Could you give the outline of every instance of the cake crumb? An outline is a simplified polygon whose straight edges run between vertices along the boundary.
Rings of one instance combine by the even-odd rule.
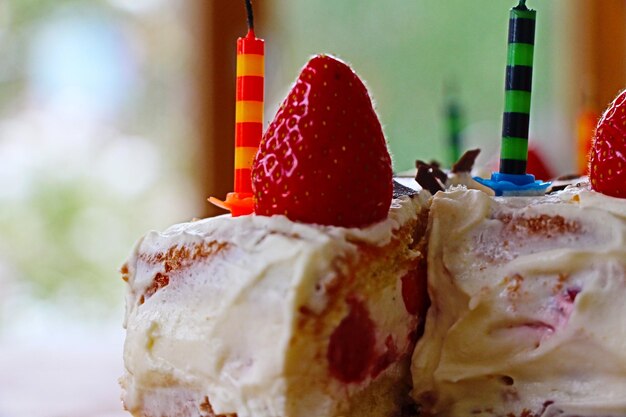
[[[505,214],[497,217],[505,226],[504,232],[516,234],[535,235],[540,235],[549,238],[567,233],[572,234],[578,234],[582,232],[582,228],[580,223],[576,221],[568,221],[562,215],[551,216],[544,214],[533,217],[514,217],[510,214]]]
[[[237,414],[223,414],[217,415],[214,411],[210,402],[208,396],[205,396],[203,402],[199,404],[199,410],[202,414],[199,415],[202,417],[237,417]]]

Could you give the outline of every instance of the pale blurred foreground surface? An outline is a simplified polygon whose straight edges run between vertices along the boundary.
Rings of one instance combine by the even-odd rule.
[[[119,320],[101,321],[87,321],[78,319],[70,313],[59,313],[55,308],[47,308],[40,305],[35,308],[20,304],[19,299],[6,304],[6,308],[16,312],[15,319],[0,332],[0,417],[121,417],[130,415],[124,411],[120,399],[120,388],[117,381],[123,372],[122,352],[124,335],[121,327],[122,309],[117,315]]]
[[[201,211],[190,160],[195,146],[190,113],[190,51],[193,43],[186,2],[178,0],[57,0],[0,0],[0,194],[0,417],[124,417],[118,381],[123,372],[123,284],[118,271],[136,240],[149,229],[161,229],[172,223],[187,220]]]

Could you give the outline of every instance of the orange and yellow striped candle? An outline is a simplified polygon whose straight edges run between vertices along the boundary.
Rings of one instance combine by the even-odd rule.
[[[262,137],[264,101],[264,41],[255,37],[254,29],[250,29],[246,37],[237,39],[237,72],[236,105],[235,161],[235,172],[234,193],[252,194],[251,175],[251,168]]]
[[[252,165],[262,137],[264,101],[264,40],[256,38],[254,31],[254,20],[251,0],[245,0],[248,23],[248,32],[246,36],[238,39],[237,46],[236,118],[235,147],[235,168],[234,191],[227,194],[225,201],[210,196],[209,201],[219,207],[230,211],[233,217],[251,214],[254,212],[254,204],[251,173]]]

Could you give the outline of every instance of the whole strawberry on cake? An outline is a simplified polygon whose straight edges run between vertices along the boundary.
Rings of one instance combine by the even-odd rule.
[[[253,182],[256,195],[255,212],[260,215],[282,214],[298,222],[349,227],[362,227],[382,220],[387,216],[393,190],[391,161],[381,126],[363,82],[348,66],[329,56],[316,56],[306,65],[267,131],[255,160]]]
[[[406,192],[394,195],[391,161],[381,127],[365,85],[345,63],[324,54],[311,59],[301,73],[263,137],[252,171],[255,214],[233,217],[228,215],[173,226],[165,231],[148,233],[137,245],[122,274],[128,283],[125,356],[126,374],[122,379],[124,405],[135,416],[166,417],[232,416],[245,417],[392,417],[414,412],[410,398],[410,359],[426,310],[424,236],[428,193]]]

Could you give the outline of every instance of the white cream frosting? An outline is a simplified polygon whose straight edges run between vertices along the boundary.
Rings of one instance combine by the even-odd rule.
[[[412,368],[415,398],[436,416],[454,417],[483,416],[550,416],[613,417],[626,415],[626,201],[575,188],[544,197],[493,198],[479,191],[462,189],[434,195],[429,224],[428,282],[432,305],[427,316],[425,332],[414,353]]]
[[[452,189],[463,186],[469,189],[479,190],[486,194],[490,196],[495,196],[495,192],[491,188],[487,187],[475,180],[473,175],[469,172],[454,172],[449,174],[446,183],[446,189]]]
[[[327,300],[322,284],[333,279],[333,260],[342,254],[357,252],[357,244],[385,245],[391,241],[394,230],[415,218],[426,197],[395,199],[386,220],[363,229],[351,229],[295,223],[282,216],[246,216],[235,218],[224,216],[174,226],[161,233],[151,232],[139,242],[127,264],[129,289],[125,324],[127,332],[124,354],[127,373],[122,379],[125,406],[132,411],[145,407],[156,410],[181,409],[181,398],[189,397],[189,401],[208,395],[215,414],[237,412],[239,417],[269,417],[286,416],[287,403],[298,399],[286,398],[287,376],[284,371],[294,333],[297,309],[304,305],[313,312],[324,310]],[[167,291],[159,290],[140,306],[139,297],[151,286],[155,274],[163,270],[163,263],[145,262],[146,258],[174,247],[192,247],[220,241],[228,246],[207,259],[198,259],[180,271],[170,272]],[[332,398],[321,397],[315,400],[309,414],[301,414],[297,417],[319,417],[332,408]],[[401,303],[401,292],[392,297]],[[156,395],[150,394],[151,388],[160,389]],[[195,416],[193,409],[184,416]],[[395,304],[390,311],[399,310]],[[169,390],[158,387],[177,387]]]

